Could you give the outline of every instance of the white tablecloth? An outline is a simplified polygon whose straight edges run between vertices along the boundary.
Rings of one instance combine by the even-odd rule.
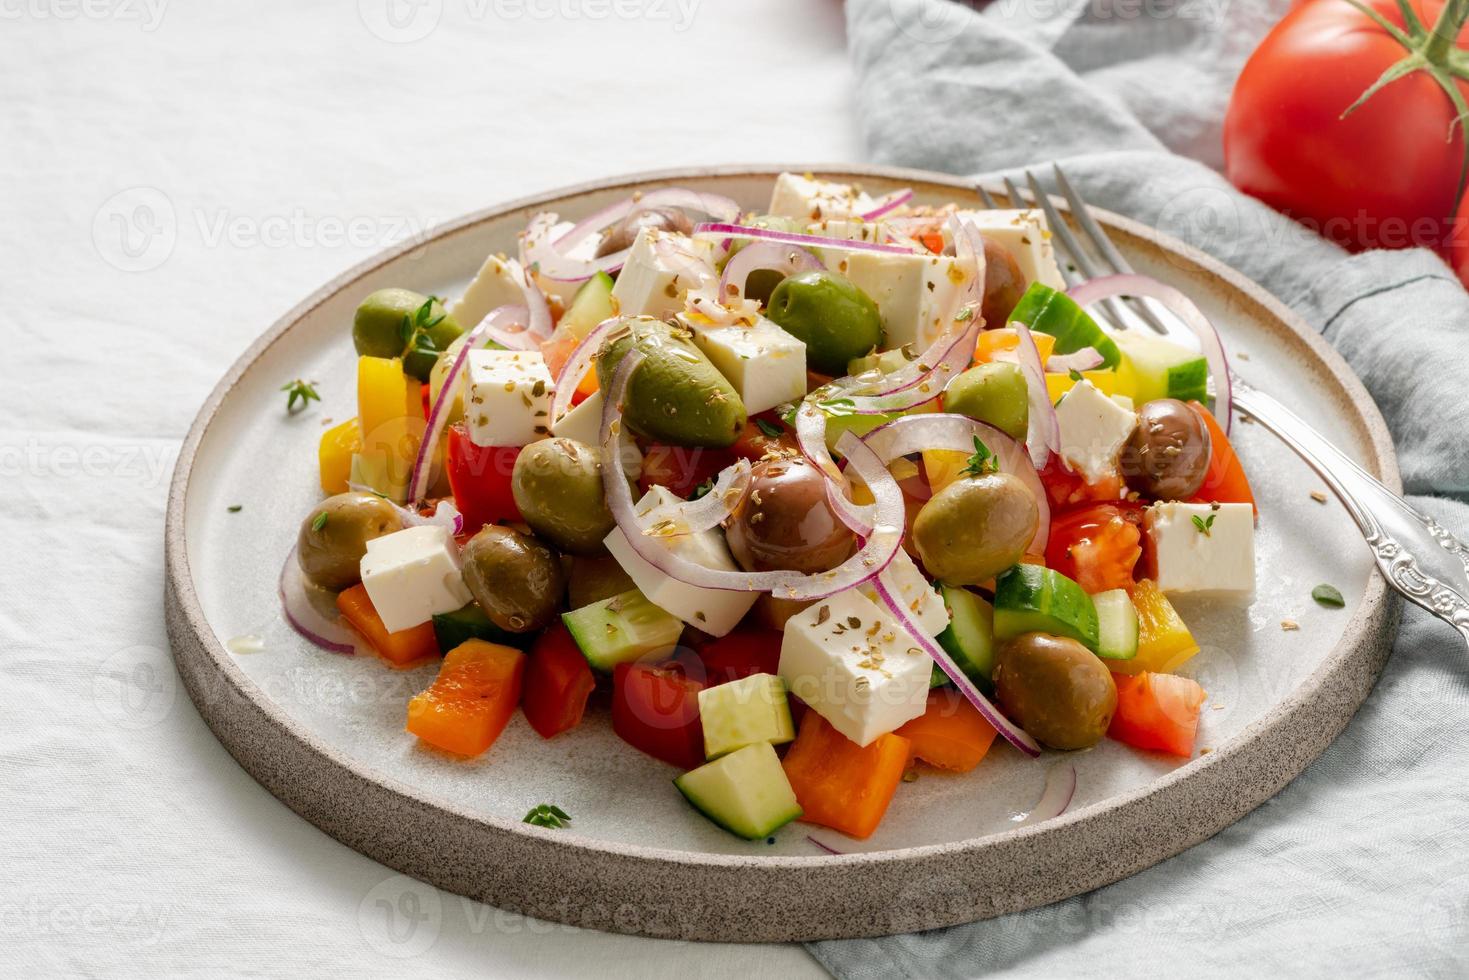
[[[207,731],[174,676],[161,617],[163,509],[174,456],[198,405],[231,362],[267,325],[311,290],[381,248],[469,210],[560,185],[643,168],[758,160],[853,160],[857,154],[840,4],[775,0],[274,0],[252,3],[152,0],[0,0],[0,323],[5,341],[0,410],[0,965],[6,975],[84,974],[550,976],[796,975],[821,972],[800,947],[702,946],[606,935],[533,922],[405,882],[296,817],[242,772]]]

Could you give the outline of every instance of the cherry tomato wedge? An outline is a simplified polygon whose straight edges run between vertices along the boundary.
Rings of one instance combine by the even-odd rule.
[[[687,498],[700,484],[710,479],[735,461],[735,454],[730,450],[650,444],[644,447],[644,458],[639,487],[645,494],[653,485],[662,485],[681,497]]]
[[[1134,503],[1118,501],[1084,506],[1061,512],[1053,518],[1046,553],[1047,566],[1075,580],[1090,594],[1116,589],[1130,588],[1134,581],[1134,570],[1142,553],[1141,539],[1142,507]]]
[[[516,459],[520,452],[520,447],[479,447],[471,441],[462,422],[447,427],[446,467],[456,506],[464,516],[466,533],[473,534],[486,524],[521,521],[521,516],[511,490],[511,477]]]
[[[1192,679],[1164,673],[1144,672],[1136,675],[1112,674],[1117,690],[1117,705],[1107,736],[1136,748],[1159,751],[1185,757],[1192,756],[1202,704],[1206,696],[1204,689]]]
[[[707,673],[707,687],[740,679],[758,673],[776,674],[783,637],[781,632],[757,627],[741,627],[723,637],[711,641],[698,652]]]
[[[704,763],[703,733],[698,708],[698,693],[704,686],[674,665],[639,662],[618,664],[614,670],[612,709],[613,729],[620,738],[641,751],[685,770],[696,768]]]
[[[1053,454],[1038,475],[1046,490],[1052,510],[1057,510],[1088,502],[1101,501],[1118,501],[1123,495],[1124,490],[1121,477],[1117,474],[1109,475],[1096,484],[1089,484],[1079,473],[1068,470],[1057,455]]]
[[[550,738],[579,725],[595,682],[591,669],[566,627],[558,622],[541,633],[533,645],[525,670],[522,698],[522,708],[529,724],[544,738]]]
[[[1189,402],[1189,406],[1202,420],[1209,431],[1211,450],[1210,457],[1204,480],[1191,502],[1250,503],[1254,508],[1258,517],[1258,507],[1244,469],[1222,429],[1212,413],[1196,402]]]
[[[799,449],[793,431],[771,411],[747,420],[745,429],[732,447],[732,452],[737,456],[755,463],[768,453],[776,450],[793,452]]]

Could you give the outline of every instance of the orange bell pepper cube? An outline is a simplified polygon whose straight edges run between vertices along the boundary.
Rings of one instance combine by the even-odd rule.
[[[338,609],[348,624],[360,634],[379,655],[395,668],[407,668],[438,656],[440,652],[432,623],[428,622],[403,631],[389,632],[373,606],[364,585],[358,584],[340,593],[337,598]]]
[[[406,730],[430,745],[460,756],[473,757],[487,750],[504,729],[520,700],[525,655],[520,650],[472,638],[446,654],[437,678],[428,689],[411,699],[408,705]]]
[[[909,740],[911,755],[933,766],[957,772],[971,771],[985,757],[998,732],[960,692],[952,688],[938,688],[929,692],[925,714],[900,726],[896,734]]]
[[[879,824],[897,788],[910,756],[910,740],[893,732],[880,736],[867,746],[859,746],[834,729],[817,711],[807,710],[802,718],[798,735],[782,762],[788,779],[804,812],[803,821],[820,824],[861,840],[870,836]]]
[[[983,330],[979,333],[974,358],[975,363],[989,362],[997,359],[996,355],[1016,350],[1019,345],[1019,334],[1015,329],[1008,326],[1000,326],[996,328]],[[1030,331],[1043,365],[1047,360],[1055,347],[1055,338],[1051,335],[1036,331]]]
[[[1112,674],[1117,690],[1117,707],[1107,733],[1109,737],[1139,749],[1154,750],[1185,757],[1192,756],[1202,705],[1206,697],[1204,689],[1196,681],[1175,675],[1145,672],[1136,675]]]
[[[1203,482],[1191,502],[1204,503],[1250,503],[1258,516],[1258,507],[1244,469],[1222,428],[1212,413],[1197,402],[1189,402],[1189,407],[1201,418],[1209,432],[1211,449],[1209,462]]]

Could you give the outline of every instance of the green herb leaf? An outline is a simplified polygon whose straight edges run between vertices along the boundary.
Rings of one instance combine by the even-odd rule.
[[[1078,383],[1086,380],[1081,372],[1073,368],[1069,372],[1069,377],[1073,382]]]
[[[855,403],[853,399],[848,397],[840,397],[817,402],[818,407],[829,416],[836,417],[844,417],[855,415]]]
[[[691,501],[699,499],[706,495],[713,489],[714,483],[713,477],[706,479],[693,489],[688,499]]]
[[[541,804],[529,810],[522,822],[553,829],[561,829],[572,819],[563,809],[551,804]]]
[[[758,418],[753,421],[758,429],[767,437],[773,439],[781,437],[784,431],[782,428],[767,420]]]
[[[313,400],[320,401],[320,397],[314,387],[316,382],[307,382],[300,379],[294,379],[281,387],[280,390],[288,393],[288,399],[287,408],[288,412],[294,414],[299,408],[303,409]]]
[[[229,513],[237,513],[243,510],[242,505],[235,504],[237,505],[230,505],[227,509]]]
[[[1313,599],[1322,606],[1334,608],[1342,608],[1345,604],[1344,598],[1339,590],[1332,585],[1323,583],[1315,587],[1311,594]]]
[[[798,407],[795,403],[790,403],[782,406],[777,409],[782,420],[788,426],[795,427]]]
[[[976,436],[973,441],[976,452],[968,458],[965,468],[961,471],[963,475],[981,476],[997,472],[999,467],[997,459],[991,450]]]
[[[326,525],[328,521],[328,512],[322,511],[312,520],[311,529],[314,532],[320,532]]]
[[[967,321],[973,317],[975,309],[971,306],[965,306],[953,317],[954,321],[959,322]]]
[[[1207,537],[1212,537],[1211,530],[1217,516],[1212,514],[1206,519],[1196,515],[1191,518],[1194,525],[1199,532]]]

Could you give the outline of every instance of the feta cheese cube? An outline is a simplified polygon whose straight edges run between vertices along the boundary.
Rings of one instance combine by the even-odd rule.
[[[1255,589],[1254,530],[1254,508],[1247,503],[1197,504],[1170,501],[1155,503],[1144,514],[1147,537],[1146,557],[1150,576],[1164,593],[1189,593],[1205,596],[1252,601]]]
[[[556,437],[570,439],[595,448],[600,447],[600,431],[602,408],[604,401],[603,393],[599,390],[579,404],[574,406],[560,419],[552,423],[552,432]]]
[[[1060,455],[1081,473],[1089,483],[1095,483],[1115,471],[1120,451],[1137,425],[1137,415],[1105,395],[1088,379],[1074,385],[1055,408],[1060,431]]]
[[[924,713],[933,662],[898,625],[892,616],[854,588],[820,601],[790,619],[785,626],[778,671],[788,690],[829,722],[838,731],[859,745],[865,745]]]
[[[554,384],[541,352],[532,351],[486,350],[477,349],[469,352],[467,363],[465,418],[471,442],[479,446],[513,447],[526,445],[550,434],[549,417]]]
[[[640,590],[651,602],[697,629],[716,637],[726,635],[744,617],[758,597],[757,593],[697,588],[667,576],[635,552],[621,528],[614,528],[604,540],[607,548]],[[712,528],[698,533],[654,538],[659,544],[685,560],[711,568],[729,571],[738,571],[720,530]],[[663,486],[654,486],[636,505],[640,518],[657,507],[681,499]]]
[[[492,254],[486,258],[471,284],[448,311],[466,332],[477,326],[484,317],[498,307],[509,305],[524,305],[525,299],[521,284],[524,280],[524,272],[519,262],[501,255]]]
[[[944,311],[956,309],[956,298],[975,278],[983,276],[982,259],[917,254],[840,250],[833,247],[817,250],[830,269],[849,279],[878,305],[884,329],[884,349],[891,349],[911,345],[920,351],[928,347],[948,326],[941,321]]]
[[[460,609],[471,601],[471,596],[463,581],[459,556],[448,528],[437,525],[420,525],[368,540],[365,554],[360,563],[362,581],[374,608],[389,632],[400,632],[428,622],[434,615]]]
[[[1015,260],[1018,268],[1028,283],[1039,282],[1052,288],[1065,291],[1066,286],[1051,243],[1051,234],[1043,211],[1036,209],[1003,209],[980,211],[959,211],[956,216],[972,223],[983,236],[1004,248]],[[947,226],[944,233],[947,244],[952,244]],[[990,327],[1003,327],[1007,324],[991,324]]]
[[[706,258],[707,251],[687,236],[644,227],[639,233],[617,278],[612,295],[622,315],[642,315],[665,318],[682,310],[688,290],[718,280]]]
[[[884,241],[885,231],[883,223],[879,220],[871,221],[864,221],[859,218],[844,218],[818,221],[810,224],[807,229],[808,234],[819,237],[871,243],[880,243]]]
[[[839,219],[856,217],[873,209],[877,205],[870,196],[850,185],[818,180],[811,176],[783,173],[776,179],[768,213],[805,221],[818,221],[831,218]]]
[[[753,325],[736,324],[727,326],[704,324],[681,315],[679,321],[692,332],[694,342],[739,393],[748,414],[758,413],[786,402],[799,401],[807,392],[806,347],[804,343],[763,317],[758,317]]]
[[[949,626],[950,620],[946,606],[935,588],[917,567],[906,551],[900,550],[884,572],[885,580],[897,594],[897,598],[906,604],[908,612],[916,619],[919,626],[927,636],[934,637],[941,633]],[[868,585],[861,586],[861,593],[876,604],[881,605],[875,589]]]

